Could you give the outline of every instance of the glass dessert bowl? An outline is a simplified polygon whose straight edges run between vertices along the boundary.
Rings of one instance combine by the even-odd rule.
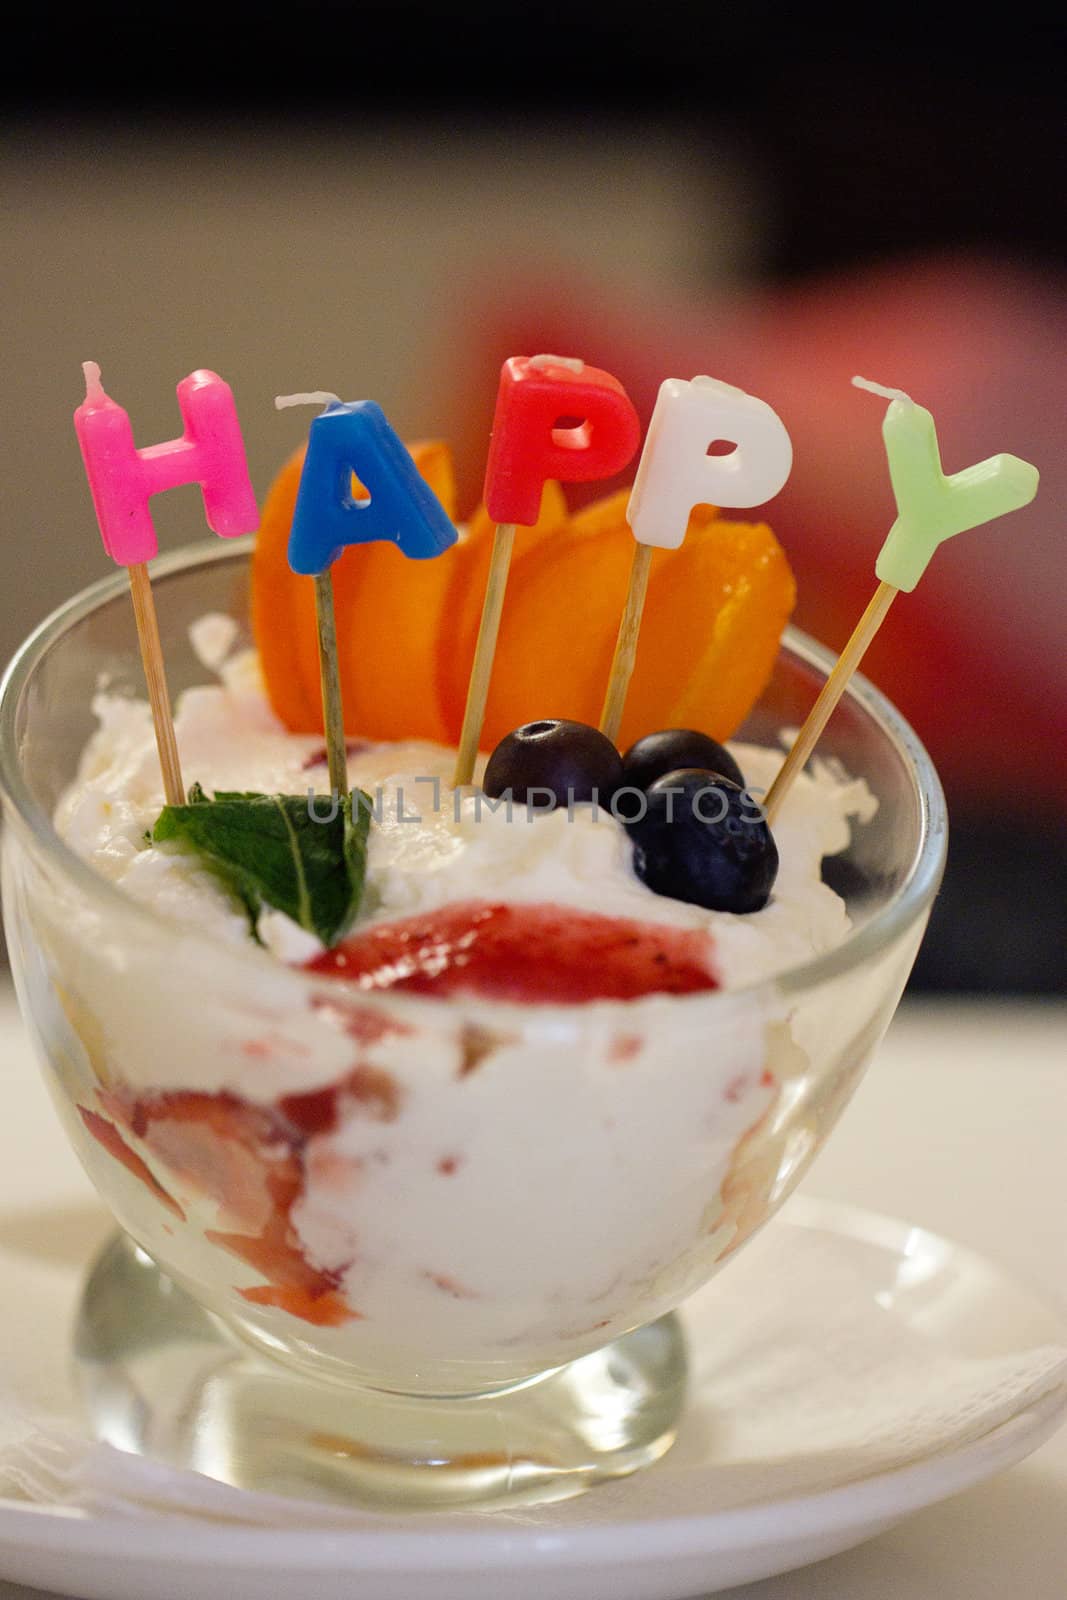
[[[102,877],[58,834],[53,819],[93,728],[96,687],[141,698],[141,668],[122,574],[72,599],[30,636],[8,671],[0,697],[4,911],[19,996],[68,1138],[124,1231],[93,1269],[84,1294],[75,1352],[92,1421],[102,1437],[238,1483],[396,1507],[554,1498],[642,1467],[670,1448],[684,1398],[684,1345],[674,1311],[776,1211],[820,1149],[889,1022],[916,955],[944,863],[945,815],[937,776],[914,734],[876,690],[856,678],[821,742],[819,757],[866,781],[878,806],[824,868],[853,925],[836,947],[746,986],[565,1004],[364,990],[170,919]],[[154,571],[172,694],[211,680],[190,642],[190,628],[209,613],[230,615],[247,638],[248,541],[197,547],[160,561]],[[773,678],[739,738],[769,747],[804,716],[833,658],[790,629]]]

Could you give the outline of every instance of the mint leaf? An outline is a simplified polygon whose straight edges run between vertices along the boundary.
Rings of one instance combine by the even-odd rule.
[[[356,916],[364,888],[371,799],[361,791],[342,798],[331,821],[316,820],[309,812],[308,797],[220,791],[212,798],[194,784],[185,806],[165,806],[151,833],[153,844],[176,839],[192,848],[244,903],[254,935],[264,904],[281,911],[329,946],[343,936]],[[318,804],[326,809],[324,796]]]

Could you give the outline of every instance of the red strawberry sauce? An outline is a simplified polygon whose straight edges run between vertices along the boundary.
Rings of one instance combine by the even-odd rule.
[[[309,963],[310,971],[355,980],[366,990],[390,989],[446,998],[464,994],[528,1004],[585,1002],[604,999],[627,1000],[655,993],[679,995],[717,989],[708,933],[578,911],[553,904],[513,904],[475,901],[450,904],[431,912],[375,925],[354,935]]]

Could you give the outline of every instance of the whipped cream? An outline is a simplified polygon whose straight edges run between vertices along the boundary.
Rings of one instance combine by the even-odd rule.
[[[633,873],[629,838],[607,808],[582,805],[547,812],[489,802],[482,793],[455,793],[450,786],[453,751],[425,741],[353,745],[348,764],[350,784],[369,793],[374,804],[365,892],[357,927],[484,897],[518,903],[551,903],[676,927],[709,931],[714,971],[723,988],[748,984],[831,949],[850,929],[843,901],[820,880],[821,859],[848,846],[850,818],[868,818],[875,804],[862,780],[850,781],[826,762],[798,778],[774,831],[781,864],[771,901],[761,912],[742,915],[713,911],[655,894]],[[149,708],[141,703],[100,693],[93,703],[100,725],[84,751],[80,774],[57,811],[57,828],[75,849],[127,893],[161,913],[229,942],[251,939],[245,910],[224,885],[181,844],[145,845],[163,802]],[[328,780],[321,737],[288,733],[270,710],[254,654],[243,652],[224,660],[228,639],[224,619],[204,618],[195,641],[221,682],[182,695],[175,720],[184,776],[206,788],[325,795]],[[320,942],[281,913],[268,912],[259,933],[275,957],[300,963],[321,952]],[[766,791],[781,761],[781,752],[735,742],[731,747],[755,795]]]
[[[715,913],[654,894],[633,873],[626,834],[609,814],[581,806],[526,817],[451,791],[452,752],[427,742],[354,745],[348,774],[381,808],[369,836],[367,888],[356,929],[465,900],[548,903],[705,933],[717,991],[560,1005],[368,993],[300,970],[319,943],[278,912],[260,924],[269,954],[253,945],[244,909],[186,849],[145,843],[164,802],[148,706],[102,693],[94,702],[99,723],[57,813],[57,828],[80,855],[158,918],[128,933],[79,889],[60,901],[50,883],[24,889],[35,940],[27,947],[25,976],[51,1020],[75,1145],[125,1227],[179,1283],[283,1359],[411,1392],[469,1391],[557,1366],[672,1308],[758,1227],[805,1168],[834,1114],[826,1076],[856,1072],[872,1046],[886,984],[830,983],[797,1000],[757,981],[838,945],[850,931],[844,903],[820,879],[821,858],[846,846],[852,819],[870,816],[875,804],[866,787],[825,762],[797,780],[774,828],[781,866],[770,904],[749,916]],[[289,733],[271,713],[253,654],[232,651],[233,628],[206,617],[195,639],[220,681],[183,694],[175,718],[185,779],[212,788],[327,795],[322,738]],[[782,757],[776,750],[732,745],[753,792],[766,789]],[[228,962],[226,944],[253,958]]]

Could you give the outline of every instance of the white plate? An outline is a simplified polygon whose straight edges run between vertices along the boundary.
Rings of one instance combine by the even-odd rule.
[[[781,1382],[779,1330],[760,1305],[782,1306],[782,1281],[804,1286],[808,1317],[824,1328],[870,1325],[895,1357],[895,1394],[912,1363],[915,1395],[929,1396],[928,1368],[942,1362],[949,1373],[975,1362],[1024,1360],[1037,1347],[1067,1343],[1063,1324],[1038,1298],[973,1253],[906,1223],[797,1196],[752,1246],[684,1309],[693,1367],[691,1398],[678,1444],[657,1467],[569,1502],[524,1511],[371,1519],[360,1529],[273,1530],[161,1516],[93,1517],[0,1499],[0,1574],[26,1583],[105,1600],[233,1600],[283,1593],[287,1600],[413,1600],[424,1592],[437,1600],[599,1600],[679,1600],[796,1568],[852,1547],[919,1509],[964,1489],[1023,1458],[1052,1433],[1067,1409],[1067,1379],[1007,1414],[995,1395],[967,1414],[965,1434],[917,1408],[914,1451],[883,1471],[872,1439],[887,1417],[884,1394],[832,1421],[811,1450],[773,1437],[773,1409],[759,1399]],[[16,1334],[3,1374],[32,1393],[60,1381],[66,1332],[89,1249],[108,1229],[93,1202],[67,1209],[66,1249],[46,1208],[28,1210],[0,1191],[0,1303],[5,1331]],[[741,1388],[725,1389],[722,1373],[732,1363],[744,1367]],[[806,1399],[818,1407],[818,1377]]]

